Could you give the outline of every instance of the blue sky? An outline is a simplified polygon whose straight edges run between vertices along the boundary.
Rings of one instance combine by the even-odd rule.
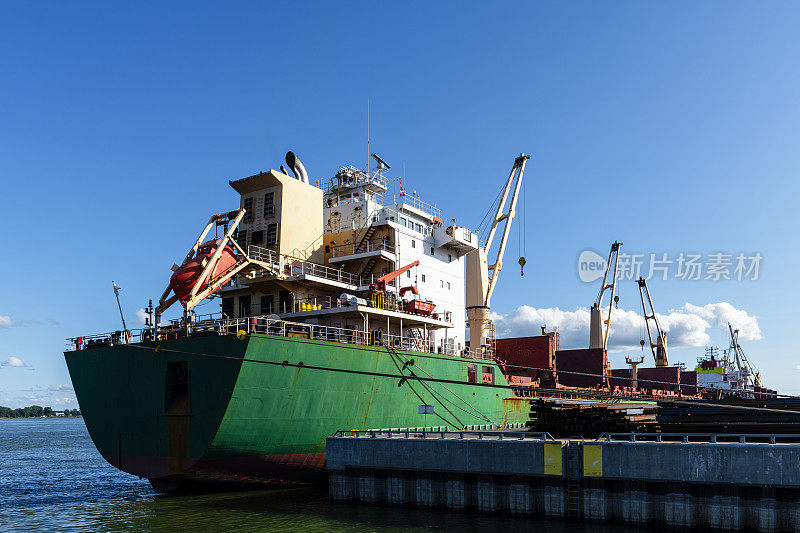
[[[763,260],[758,281],[651,281],[658,312],[727,303],[756,322],[761,339],[742,342],[770,386],[798,395],[797,300],[798,167],[800,6],[785,1],[762,4],[723,2],[423,3],[188,3],[119,5],[106,3],[8,2],[0,6],[0,172],[6,245],[0,272],[5,281],[0,308],[0,405],[75,405],[63,357],[63,338],[119,328],[110,280],[122,286],[123,307],[128,318],[164,289],[172,263],[179,260],[209,214],[237,206],[237,197],[226,181],[279,165],[287,149],[296,151],[314,180],[331,177],[340,165],[366,162],[366,105],[370,101],[372,147],[402,174],[404,183],[463,224],[476,226],[519,152],[532,153],[525,185],[526,274],[519,277],[517,235],[513,234],[492,308],[509,324],[539,326],[519,317],[518,307],[575,312],[592,304],[599,284],[584,284],[577,278],[577,255],[587,247],[605,254],[612,240],[624,241],[624,251],[646,253],[762,253]],[[632,280],[620,285],[620,307],[638,313],[638,290]],[[692,366],[703,346],[676,347],[671,356]],[[714,345],[726,345],[725,333],[711,324],[704,331]],[[614,352],[613,363],[629,352]]]

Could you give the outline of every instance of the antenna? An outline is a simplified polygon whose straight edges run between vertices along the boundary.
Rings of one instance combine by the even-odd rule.
[[[377,170],[379,171],[384,170],[391,169],[391,166],[387,163],[375,153],[370,153],[371,157],[376,160],[377,164]]]
[[[369,173],[370,165],[369,157],[370,151],[370,102],[368,98],[367,105],[367,174]]]
[[[121,319],[123,327],[123,331],[127,331],[127,329],[124,318],[121,308],[121,306],[119,298],[119,291],[122,289],[116,285],[114,280],[112,280],[112,284],[115,295],[117,301]]]

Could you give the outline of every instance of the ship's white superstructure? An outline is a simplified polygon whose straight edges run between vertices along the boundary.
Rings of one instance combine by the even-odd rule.
[[[379,163],[377,171],[369,172],[351,167],[342,167],[331,180],[321,180],[322,188],[275,169],[229,183],[240,195],[240,207],[246,213],[236,232],[236,241],[250,256],[276,267],[239,276],[221,291],[223,313],[230,317],[254,317],[273,314],[295,321],[368,331],[380,342],[386,335],[416,338],[428,348],[445,353],[458,353],[465,349],[465,255],[478,247],[478,235],[452,222],[445,227],[441,208],[422,201],[415,191],[405,192],[397,179],[390,181],[384,174],[387,166]],[[419,299],[424,305],[412,307],[404,299]],[[394,271],[418,262],[392,279]],[[378,282],[385,277],[390,279],[382,291]],[[390,184],[397,184],[398,192],[390,193]],[[291,168],[300,162],[292,155],[294,165],[287,160]],[[432,304],[433,312],[424,312]]]

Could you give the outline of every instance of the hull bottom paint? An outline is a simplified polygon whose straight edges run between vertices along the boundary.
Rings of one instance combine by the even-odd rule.
[[[528,413],[506,387],[507,383],[496,362],[417,352],[389,352],[385,348],[269,335],[251,335],[240,339],[232,335],[209,335],[151,343],[95,347],[64,354],[88,430],[97,448],[111,465],[135,475],[148,478],[156,489],[197,488],[210,484],[251,485],[309,483],[325,479],[325,438],[342,429],[371,429],[449,426],[452,430],[469,425],[523,423]],[[492,375],[493,384],[471,383],[468,376]],[[433,406],[435,414],[419,415],[420,404]]]

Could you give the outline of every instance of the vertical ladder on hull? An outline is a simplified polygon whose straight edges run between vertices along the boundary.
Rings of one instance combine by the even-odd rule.
[[[571,439],[567,444],[566,451],[566,464],[565,468],[566,486],[565,502],[566,504],[566,518],[570,520],[580,520],[582,516],[582,485],[581,481],[582,473],[582,446],[580,442],[573,442]]]

